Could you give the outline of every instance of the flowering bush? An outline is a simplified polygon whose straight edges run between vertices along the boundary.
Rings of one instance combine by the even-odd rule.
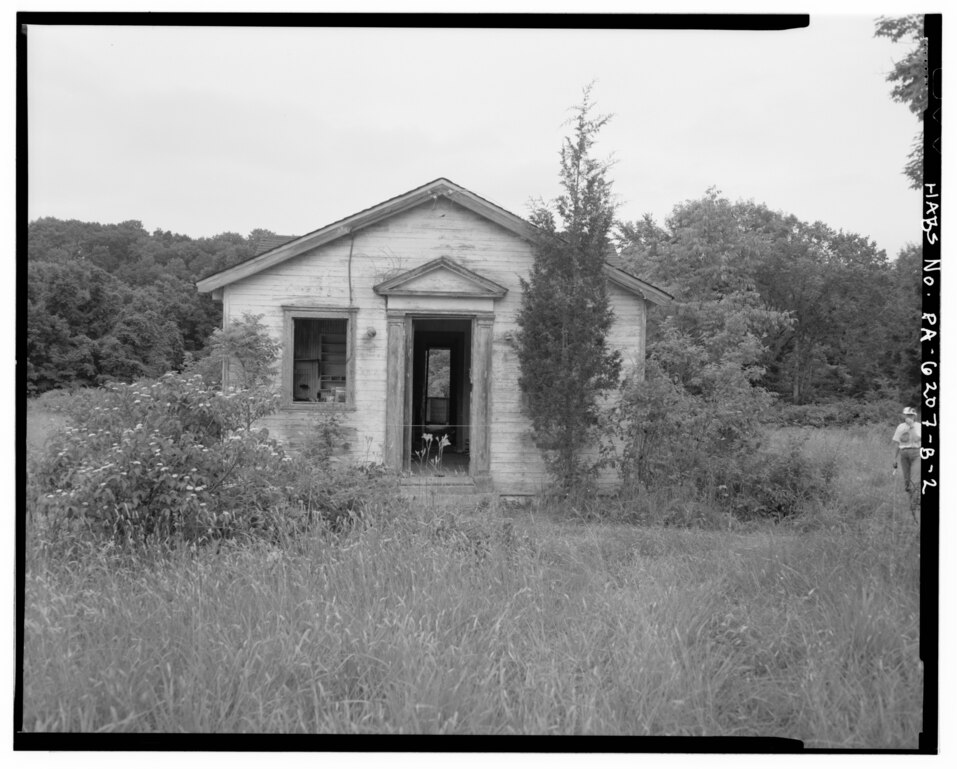
[[[115,383],[77,397],[68,414],[72,423],[51,445],[33,472],[39,496],[37,508],[53,527],[67,526],[127,541],[168,540],[175,537],[191,540],[207,538],[238,528],[247,528],[256,512],[281,501],[282,465],[290,461],[279,446],[262,431],[248,430],[244,425],[251,395],[246,392],[219,393],[197,378],[168,374],[160,379],[129,384]]]
[[[185,372],[130,384],[114,383],[55,399],[58,412],[68,417],[71,425],[51,442],[38,462],[31,462],[29,478],[36,523],[49,539],[65,533],[67,544],[87,536],[117,544],[196,542],[255,533],[276,537],[318,518],[337,523],[356,514],[359,507],[387,481],[378,468],[340,468],[332,455],[345,446],[343,430],[337,420],[319,421],[300,455],[291,456],[263,430],[253,428],[256,420],[273,412],[279,403],[270,377],[278,348],[257,316],[246,316],[212,337],[207,354]],[[239,384],[223,393],[218,378],[209,373],[222,371],[224,362],[242,375],[229,378]]]

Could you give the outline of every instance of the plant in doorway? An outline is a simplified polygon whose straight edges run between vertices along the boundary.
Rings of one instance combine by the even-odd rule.
[[[444,433],[437,442],[437,449],[438,453],[436,458],[432,460],[434,472],[438,475],[445,475],[442,471],[442,463],[444,448],[452,444]]]
[[[432,434],[423,432],[422,436],[423,448],[415,453],[419,463],[420,470],[429,464],[430,450],[434,438]]]
[[[420,470],[429,467],[433,473],[440,476],[445,475],[442,471],[442,462],[444,449],[452,444],[445,433],[437,440],[432,433],[422,433],[423,448],[414,453],[419,463]],[[437,455],[431,458],[431,447],[434,442],[437,447]]]

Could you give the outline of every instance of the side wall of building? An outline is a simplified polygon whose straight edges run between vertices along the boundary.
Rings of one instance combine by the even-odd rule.
[[[529,421],[523,412],[523,398],[518,388],[519,362],[515,347],[505,336],[517,329],[514,315],[504,319],[500,328],[497,313],[493,347],[493,367],[492,410],[496,420],[493,429],[491,463],[492,475],[501,494],[539,494],[547,487],[548,479],[545,464],[531,437]],[[620,351],[623,359],[622,374],[627,376],[644,358],[646,301],[612,284],[608,291],[616,319],[608,335],[609,346]],[[614,468],[607,468],[599,475],[599,486],[608,488],[616,484],[619,475]],[[615,400],[617,394],[611,393],[608,399],[609,404]]]

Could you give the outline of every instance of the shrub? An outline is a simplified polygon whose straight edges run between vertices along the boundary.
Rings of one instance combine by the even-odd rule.
[[[726,465],[755,451],[760,441],[760,427],[754,415],[767,407],[770,396],[759,388],[752,387],[735,363],[702,364],[698,378],[710,380],[706,394],[695,393],[667,373],[666,368],[653,358],[648,360],[644,379],[634,376],[623,385],[619,426],[623,444],[622,476],[626,487],[660,488],[689,486],[703,492],[714,487],[714,477],[723,472]]]
[[[762,517],[782,518],[812,512],[827,503],[833,493],[833,482],[837,472],[833,457],[810,455],[803,450],[804,440],[791,437],[783,448],[765,448],[737,461],[724,464],[716,476],[715,499],[739,519]]]
[[[261,320],[262,316],[245,313],[240,320],[233,320],[222,330],[218,329],[213,332],[200,354],[189,361],[185,372],[198,375],[209,385],[222,386],[224,370],[227,375],[226,386],[246,392],[253,396],[243,401],[245,425],[248,430],[256,420],[270,413],[275,404],[272,397],[274,390],[275,365],[281,345],[271,336]]]
[[[334,530],[341,530],[364,516],[376,501],[386,503],[391,507],[396,505],[396,479],[383,465],[373,464],[360,465],[318,464],[306,454],[293,455],[284,467],[286,506],[300,512],[296,521],[297,526],[320,523]],[[286,530],[296,530],[287,520]]]
[[[765,391],[750,385],[733,364],[702,365],[698,378],[710,382],[704,393],[696,393],[667,373],[654,357],[648,361],[645,379],[633,378],[623,386],[620,427],[623,440],[622,471],[626,518],[656,523],[712,527],[726,523],[728,514],[740,520],[789,517],[821,508],[830,498],[836,470],[831,458],[803,451],[804,439],[792,438],[782,447],[766,444],[766,436],[758,417],[768,407],[771,398]]]
[[[340,521],[355,514],[362,500],[384,482],[384,474],[372,468],[357,475],[311,456],[291,457],[266,431],[246,428],[249,413],[267,413],[275,400],[256,391],[220,392],[197,376],[168,374],[158,380],[127,384],[118,383],[77,395],[67,413],[72,424],[49,443],[46,453],[32,469],[32,486],[37,495],[36,506],[46,538],[87,538],[127,545],[172,544],[179,541],[200,542],[251,534],[277,536],[318,520]]]
[[[891,399],[881,399],[870,401],[848,400],[799,405],[789,404],[779,404],[767,414],[765,421],[770,424],[785,426],[814,427],[840,427],[878,423],[892,423],[901,411],[901,404]]]
[[[53,441],[34,471],[39,497],[38,508],[51,526],[85,530],[98,538],[141,542],[182,537],[193,541],[235,524],[236,511],[246,512],[274,501],[261,480],[271,477],[274,466],[284,460],[281,451],[260,432],[247,430],[241,426],[250,395],[243,393],[218,394],[198,378],[168,374],[160,379],[129,384],[116,383],[78,395],[68,412],[71,424]]]
[[[325,463],[341,450],[350,448],[346,438],[346,432],[342,425],[338,414],[321,414],[314,417],[311,430],[299,449],[298,454],[306,461]]]

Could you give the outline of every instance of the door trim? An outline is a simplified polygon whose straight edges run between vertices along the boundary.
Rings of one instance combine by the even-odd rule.
[[[383,460],[387,468],[397,472],[407,472],[410,468],[409,444],[411,440],[412,390],[413,320],[429,318],[471,320],[470,361],[470,373],[471,383],[469,439],[470,445],[469,475],[476,480],[476,485],[491,487],[490,470],[490,440],[492,344],[494,313],[480,312],[473,313],[402,310],[387,312],[386,435]]]

